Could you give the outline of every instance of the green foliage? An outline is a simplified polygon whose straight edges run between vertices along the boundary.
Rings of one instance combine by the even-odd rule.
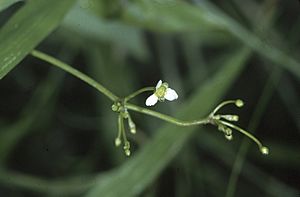
[[[109,196],[245,196],[296,196],[299,192],[299,124],[299,81],[300,77],[299,44],[300,20],[293,14],[299,12],[299,2],[285,1],[280,3],[270,0],[262,2],[237,0],[220,2],[216,1],[149,0],[62,0],[26,0],[21,2],[17,0],[1,0],[0,8],[3,25],[0,29],[0,89],[1,93],[0,116],[0,194],[6,196]],[[114,146],[115,138],[118,134],[118,114],[111,110],[113,102],[85,84],[87,83],[104,93],[111,99],[122,98],[137,89],[154,85],[160,79],[167,81],[178,92],[179,98],[174,102],[157,105],[149,109],[173,116],[181,120],[193,120],[206,117],[221,100],[242,98],[245,102],[243,109],[225,108],[220,111],[221,115],[233,110],[233,114],[239,114],[241,125],[264,141],[270,149],[270,156],[262,157],[252,143],[236,134],[229,144],[224,138],[224,134],[214,127],[206,126],[181,127],[130,111],[130,115],[122,125],[124,130],[131,130],[127,137],[130,142],[130,158],[125,157],[123,152]],[[55,68],[48,70],[52,65],[28,56],[40,56],[39,52],[33,51],[36,47],[61,61],[44,56],[51,63],[68,72],[64,73]],[[129,101],[142,107],[150,94],[144,93]],[[226,120],[239,117],[222,115]],[[71,77],[69,73],[79,78]]]
[[[181,149],[186,142],[192,135],[196,128],[197,127],[179,128],[175,126],[167,124],[157,131],[155,138],[145,146],[141,152],[125,164],[119,169],[106,176],[107,178],[100,177],[98,182],[88,195],[89,197],[98,196],[101,194],[105,194],[105,196],[135,196],[142,192],[155,178],[165,167]],[[234,55],[214,77],[196,91],[192,99],[186,103],[186,106],[179,110],[177,116],[181,118],[188,119],[199,116],[204,116],[210,112],[214,105],[226,91],[230,84],[242,69],[245,61],[249,55],[249,50],[242,50]],[[197,107],[200,99],[205,107],[199,108]],[[121,183],[126,182],[126,184]]]
[[[4,10],[10,6],[18,2],[23,1],[21,0],[2,0],[0,3],[0,13],[3,9]]]
[[[36,1],[30,1],[26,2],[24,6],[13,16],[10,19],[1,29],[0,34],[0,41],[1,39],[0,48],[1,48],[0,55],[0,79],[2,78],[12,69],[27,55],[48,35],[55,29],[63,18],[65,14],[70,8],[74,2],[74,0],[59,1],[59,0],[52,1],[50,6],[48,1],[38,0]]]

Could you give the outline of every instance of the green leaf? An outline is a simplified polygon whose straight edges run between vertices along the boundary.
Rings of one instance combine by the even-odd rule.
[[[55,29],[63,18],[66,13],[76,0],[52,0],[50,4],[49,1],[41,0],[33,0],[31,1],[27,1],[25,5],[1,28],[0,33],[0,80],[9,72],[29,53],[48,35]]]
[[[18,2],[22,1],[24,0],[1,0],[0,5],[0,12],[4,10],[10,6]]]
[[[218,29],[221,27],[218,23],[218,21],[210,20],[207,18],[211,15],[208,15],[206,10],[192,5],[184,2],[172,1],[160,1],[159,3],[156,1],[146,1],[140,0],[136,2],[129,4],[124,12],[122,16],[125,21],[144,28],[150,29],[155,31],[166,32],[174,32],[183,31],[200,30],[205,31],[213,29],[213,30]]]
[[[300,79],[300,65],[299,60],[293,57],[286,51],[285,51],[283,46],[277,47],[273,41],[264,39],[260,37],[254,33],[248,30],[232,18],[224,13],[215,6],[207,2],[202,6],[211,13],[212,13],[214,17],[219,19],[224,29],[225,29],[230,33],[237,38],[246,45],[264,57],[270,60],[276,64],[273,66],[279,66],[289,71],[293,74]],[[285,40],[282,37],[281,40]]]
[[[78,5],[77,5],[68,13],[63,21],[62,26],[78,34],[82,37],[111,43],[121,49],[125,49],[127,51],[132,55],[140,57],[147,57],[148,52],[145,46],[145,42],[143,39],[141,30],[135,27],[133,27],[117,21],[105,20],[93,14],[82,8]]]
[[[101,176],[87,196],[89,197],[104,196],[108,197],[123,196],[134,196],[140,194],[159,174],[179,152],[181,148],[189,139],[197,128],[198,127],[180,127],[169,124],[166,124],[163,128],[158,131],[156,136],[135,155],[127,162],[118,169],[104,176]],[[188,101],[184,107],[179,110],[178,116],[182,119],[195,119],[206,116],[221,98],[228,89],[245,65],[246,60],[250,54],[248,49],[241,50],[232,56],[213,78],[207,82],[204,86],[198,89],[190,101]]]
[[[178,32],[197,31],[201,31],[202,33],[221,32],[226,35],[232,35],[243,43],[257,52],[264,57],[275,63],[275,66],[281,66],[289,71],[300,79],[300,65],[299,61],[290,55],[287,51],[283,50],[283,47],[277,47],[275,43],[271,40],[264,39],[247,29],[234,19],[211,3],[207,1],[202,1],[196,6],[182,1],[170,0],[162,0],[154,2],[152,1],[138,0],[137,2],[129,4],[123,14],[123,18],[126,22],[152,30],[162,32]],[[284,37],[279,40],[285,41]]]
[[[15,189],[18,187],[37,192],[41,192],[48,193],[42,196],[77,196],[92,185],[94,177],[84,176],[76,176],[68,177],[64,179],[48,179],[50,178],[45,179],[35,176],[29,175],[19,172],[0,168],[0,182],[2,187],[5,186],[9,188],[13,188]],[[50,193],[53,195],[46,195]]]

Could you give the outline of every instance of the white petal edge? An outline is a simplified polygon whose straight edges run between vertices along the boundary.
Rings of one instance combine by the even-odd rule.
[[[170,101],[172,101],[178,98],[178,95],[175,90],[171,89],[172,88],[167,88],[164,98]]]
[[[154,94],[150,95],[146,100],[146,104],[145,102],[146,106],[151,106],[155,105],[158,101],[158,97]]]
[[[156,90],[157,89],[162,85],[162,80],[159,80],[156,86]]]

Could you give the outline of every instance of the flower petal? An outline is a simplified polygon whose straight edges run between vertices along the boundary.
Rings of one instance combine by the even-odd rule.
[[[162,85],[162,80],[159,80],[156,86],[156,90],[157,89]]]
[[[167,88],[164,98],[170,101],[172,101],[178,98],[178,95],[175,90],[171,89],[172,88]]]
[[[146,100],[146,106],[152,106],[156,104],[158,100],[158,97],[154,94],[150,95]]]

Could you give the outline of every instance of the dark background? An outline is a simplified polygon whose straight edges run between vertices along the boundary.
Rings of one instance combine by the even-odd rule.
[[[146,167],[147,171],[139,182],[129,175],[127,181],[113,183],[134,161],[136,156],[150,159],[156,152],[146,155],[143,150],[148,143],[153,143],[166,125],[171,124],[141,114],[130,113],[137,126],[137,135],[127,134],[132,144],[132,157],[126,157],[121,149],[114,146],[114,140],[117,134],[117,115],[110,110],[112,102],[85,83],[41,60],[28,56],[0,82],[1,99],[0,106],[0,196],[83,196],[87,194],[98,196],[109,196],[108,193],[95,192],[97,187],[105,184],[112,185],[112,196],[119,196],[122,187],[131,190],[136,185],[143,188],[123,195],[157,196],[300,196],[300,113],[299,74],[293,72],[285,65],[268,58],[274,55],[272,51],[258,46],[258,50],[254,48],[250,49],[241,64],[239,73],[229,78],[231,85],[222,87],[222,83],[194,107],[201,110],[210,99],[216,100],[206,113],[223,100],[239,98],[245,100],[245,106],[240,109],[229,107],[222,109],[224,113],[240,115],[240,121],[236,124],[256,135],[270,150],[270,155],[264,156],[258,151],[256,145],[235,131],[234,140],[229,142],[214,126],[195,127],[192,135],[174,152],[156,157],[165,162],[159,170]],[[87,1],[81,1],[69,12],[60,26],[39,45],[38,49],[63,61],[95,79],[119,96],[125,96],[142,87],[155,85],[159,79],[166,81],[179,93],[179,99],[175,102],[159,103],[151,109],[177,117],[177,113],[182,107],[187,106],[201,87],[210,83],[218,73],[222,73],[228,62],[237,60],[241,51],[248,47],[246,33],[236,27],[242,27],[272,49],[278,50],[292,58],[299,59],[300,23],[300,6],[298,1],[267,0],[263,1],[209,1],[226,17],[222,18],[236,29],[227,30],[217,21],[217,25],[206,24],[196,18],[197,14],[213,18],[214,12],[202,11],[204,1],[181,1],[189,7],[179,6],[171,1]],[[0,28],[27,3],[19,2],[0,13]],[[135,98],[133,103],[143,106],[148,93]],[[215,99],[214,90],[225,92]],[[200,117],[191,117],[180,114],[182,119],[196,119]],[[136,171],[143,170],[143,164],[136,166]]]

